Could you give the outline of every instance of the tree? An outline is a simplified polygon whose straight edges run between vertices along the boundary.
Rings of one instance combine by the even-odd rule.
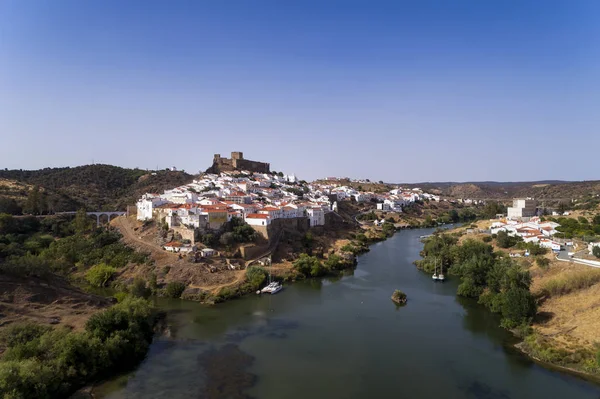
[[[234,235],[235,234],[231,232],[227,232],[223,234],[222,234],[220,238],[219,239],[220,244],[224,245],[225,246],[229,246],[233,244],[235,240]]]
[[[600,246],[598,245],[594,245],[592,249],[592,253],[595,257],[600,258]]]
[[[258,289],[265,281],[267,277],[267,273],[262,267],[254,266],[250,266],[246,271],[246,278],[251,285],[253,289]]]
[[[146,281],[143,279],[138,277],[134,279],[133,283],[130,288],[130,292],[132,296],[146,299],[149,298],[152,293],[152,290],[148,287],[146,285]]]
[[[171,282],[167,284],[167,285],[164,292],[166,297],[173,298],[180,298],[184,291],[186,287],[184,283],[178,282]]]
[[[324,274],[326,270],[322,266],[320,261],[315,257],[304,253],[293,263],[293,267],[298,271],[306,276],[318,277]]]
[[[91,220],[88,217],[85,208],[80,208],[77,212],[75,218],[73,222],[74,228],[76,233],[81,234],[87,233],[91,230],[93,225]]]
[[[35,185],[28,193],[26,201],[23,208],[24,213],[36,215],[40,213],[39,205],[40,195],[39,186]]]
[[[522,240],[521,238],[517,236],[513,236],[509,235],[506,231],[499,231],[497,234],[496,242],[499,247],[502,248],[508,248],[512,247]]]
[[[535,300],[528,289],[514,287],[509,289],[503,294],[502,309],[502,326],[508,328],[513,328],[527,322],[530,318],[534,316],[537,310]]]
[[[16,215],[21,214],[22,210],[22,209],[14,199],[4,197],[0,197],[0,214],[5,214]]]
[[[214,234],[208,233],[210,234],[206,234],[201,237],[201,242],[205,245],[209,247],[214,245],[216,242],[216,238]]]
[[[109,266],[103,263],[91,267],[86,274],[86,279],[92,286],[97,287],[102,287],[106,286],[106,283],[110,280],[117,270],[116,268]]]
[[[568,204],[564,202],[560,202],[557,207],[557,212],[562,215],[563,214],[568,210]]]
[[[487,202],[482,212],[482,216],[485,218],[490,219],[495,218],[497,214],[506,214],[507,211],[506,206],[496,201],[491,201]]]

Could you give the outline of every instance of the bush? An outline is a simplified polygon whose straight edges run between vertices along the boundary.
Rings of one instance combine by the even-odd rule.
[[[539,267],[543,269],[547,269],[550,263],[550,260],[547,258],[541,256],[537,256],[539,257],[536,257],[536,262]]]
[[[392,295],[392,300],[397,303],[404,303],[407,301],[407,297],[405,293],[399,290],[395,290]]]
[[[170,298],[180,298],[186,287],[184,283],[178,282],[171,282],[166,285],[164,292],[166,296]]]
[[[325,274],[326,270],[318,259],[314,256],[310,256],[304,253],[293,263],[293,267],[299,272],[306,276],[318,277]]]
[[[502,309],[502,326],[506,328],[513,328],[529,321],[535,314],[537,310],[535,300],[528,289],[514,287],[509,289],[503,294]]]
[[[499,231],[497,234],[496,241],[497,245],[501,248],[509,248],[515,246],[518,242],[522,241],[522,238],[518,236],[513,236],[509,235],[506,231]]]
[[[117,271],[116,269],[112,267],[105,264],[99,264],[94,266],[88,270],[85,277],[88,282],[95,287],[105,287],[107,283]]]
[[[253,289],[257,289],[264,283],[267,278],[267,273],[262,267],[254,266],[250,266],[246,271],[246,278],[253,288]]]
[[[146,282],[144,279],[137,277],[139,278],[135,278],[129,290],[132,296],[135,297],[145,298],[145,299],[149,298],[152,293],[152,291],[148,286],[147,288]]]
[[[596,258],[600,258],[600,246],[598,245],[592,247],[592,253]]]
[[[0,394],[5,398],[36,398],[69,397],[71,393],[80,387],[95,380],[130,368],[142,359],[146,353],[152,338],[154,319],[154,311],[145,300],[128,298],[123,302],[92,316],[88,321],[84,332],[74,332],[64,328],[55,329],[31,325],[20,325],[9,327],[7,333],[13,338],[4,342],[8,347],[0,362]]]
[[[494,239],[490,236],[484,236],[482,239],[483,242],[488,243],[492,241]]]

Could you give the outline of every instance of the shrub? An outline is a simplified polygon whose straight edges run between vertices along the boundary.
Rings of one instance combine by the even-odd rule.
[[[129,290],[132,296],[135,297],[145,298],[145,299],[149,298],[152,293],[152,291],[148,286],[147,288],[146,282],[144,279],[140,278],[135,278]]]
[[[396,289],[393,293],[392,296],[392,300],[395,302],[400,303],[404,303],[407,301],[407,297],[405,293],[401,291]]]
[[[600,258],[600,246],[598,245],[592,247],[592,253],[596,258]]]
[[[85,384],[114,373],[126,370],[141,360],[146,353],[152,338],[154,319],[154,312],[148,303],[141,299],[128,298],[123,302],[92,316],[88,321],[84,332],[74,332],[64,328],[54,328],[31,325],[10,327],[8,331],[12,337],[10,341],[5,341],[7,349],[0,363],[0,394],[5,398],[38,398],[69,397],[72,392]]]
[[[171,282],[169,283],[168,283],[164,290],[165,296],[172,298],[180,298],[186,287],[184,283],[178,282]]]
[[[299,272],[307,276],[317,277],[325,274],[326,270],[321,263],[316,257],[307,255],[303,253],[293,264],[293,267]]]
[[[265,281],[267,277],[267,273],[262,267],[254,266],[250,266],[246,271],[246,278],[253,288],[256,289],[260,287]]]
[[[105,264],[101,263],[89,269],[86,274],[86,279],[92,286],[97,287],[104,287],[107,283],[112,277],[117,270],[113,267],[109,266]]]
[[[539,267],[543,269],[547,269],[550,263],[550,260],[547,258],[541,256],[537,256],[536,258],[536,262]]]
[[[345,262],[342,257],[336,254],[331,254],[324,263],[326,269],[335,270],[343,269],[345,264]]]
[[[488,243],[492,241],[494,239],[490,236],[484,236],[482,239],[483,242]]]

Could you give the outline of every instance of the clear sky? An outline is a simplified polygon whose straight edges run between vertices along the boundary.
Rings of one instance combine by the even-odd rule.
[[[192,173],[210,166],[213,154],[243,151],[247,159],[270,161],[273,168],[308,179],[326,176],[347,176],[397,182],[565,179],[600,179],[600,1],[460,1],[245,0],[241,1],[1,0],[0,5],[0,167],[29,169],[99,163],[146,168],[176,166]]]

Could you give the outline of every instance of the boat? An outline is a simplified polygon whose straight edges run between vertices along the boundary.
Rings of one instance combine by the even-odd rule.
[[[270,267],[269,270],[269,277],[268,275],[269,280],[269,284],[261,290],[259,291],[262,293],[267,293],[274,294],[282,290],[283,286],[279,283],[275,281],[271,281],[271,276]],[[269,259],[269,261],[269,266],[271,263]]]
[[[435,282],[436,281],[440,278],[439,277],[437,273],[437,260],[436,258],[436,262],[434,266],[434,275],[433,273],[432,278]]]
[[[278,292],[282,289],[282,285],[277,282],[271,282],[265,287],[260,291],[263,293],[267,293],[274,294]]]
[[[443,281],[441,282],[445,281],[445,275],[443,273],[442,266],[440,266],[440,273],[438,275],[438,281]]]

